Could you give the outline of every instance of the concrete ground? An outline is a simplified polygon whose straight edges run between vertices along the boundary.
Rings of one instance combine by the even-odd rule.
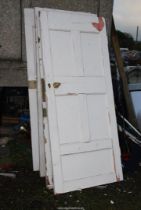
[[[131,174],[125,175],[124,182],[108,185],[103,188],[92,188],[84,190],[77,192],[69,193],[62,195],[54,195],[52,191],[47,190],[45,186],[45,180],[40,178],[38,173],[33,172],[30,170],[26,170],[21,168],[17,168],[13,173],[16,174],[16,178],[6,177],[0,176],[0,210],[32,210],[30,209],[39,210],[61,210],[65,209],[87,210],[141,210],[141,169]]]
[[[2,165],[6,160],[11,164],[11,168],[1,169],[0,171],[0,210],[66,210],[130,210],[141,210],[141,167],[138,167],[138,170],[128,174],[124,174],[124,181],[119,183],[111,184],[103,187],[97,188],[97,187],[75,192],[68,193],[63,195],[54,195],[53,191],[49,191],[45,186],[45,179],[39,177],[39,172],[32,172],[32,163],[30,141],[25,135],[18,134],[18,135],[13,136],[13,139],[9,141],[6,145],[1,147],[1,151],[5,151],[6,156],[4,160],[1,155],[0,162]],[[12,173],[13,177],[7,177],[1,176],[2,172],[7,172]]]

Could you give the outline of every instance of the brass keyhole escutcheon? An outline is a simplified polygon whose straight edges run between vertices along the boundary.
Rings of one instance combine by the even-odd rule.
[[[48,87],[51,88],[51,84],[49,83],[48,82]]]
[[[58,87],[62,84],[59,82],[54,82],[53,85],[54,88],[60,88]]]

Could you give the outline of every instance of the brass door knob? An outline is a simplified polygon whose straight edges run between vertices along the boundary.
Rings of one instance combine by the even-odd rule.
[[[59,82],[54,82],[53,85],[54,88],[60,88],[58,87],[62,84]]]

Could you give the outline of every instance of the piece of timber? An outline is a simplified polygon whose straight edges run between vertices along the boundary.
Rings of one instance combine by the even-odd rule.
[[[137,125],[135,115],[133,108],[133,107],[131,99],[129,92],[127,79],[124,68],[123,63],[122,56],[121,58],[120,48],[117,35],[114,22],[114,18],[112,21],[112,36],[111,34],[112,43],[116,59],[118,69],[121,80],[122,81],[123,89],[124,96],[127,110],[128,114],[128,118],[131,123],[136,127],[137,127]]]

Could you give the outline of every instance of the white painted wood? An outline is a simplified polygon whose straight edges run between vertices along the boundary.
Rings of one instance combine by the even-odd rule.
[[[56,116],[55,103],[54,91],[51,87],[50,91],[48,90],[49,88],[48,84],[49,82],[46,76],[47,72],[49,72],[51,76],[50,80],[51,84],[53,81],[53,77],[51,69],[51,56],[49,52],[50,51],[49,40],[49,36],[48,32],[46,35],[47,30],[46,13],[43,13],[43,17],[41,18],[41,30],[42,42],[43,58],[45,54],[47,58],[47,60],[43,59],[44,66],[45,75],[46,83],[47,98],[51,100],[46,101],[48,102],[48,119],[50,120],[49,125],[49,130],[52,126],[52,128],[55,132],[50,132],[51,145],[51,149],[53,168],[53,180],[54,186],[58,185],[58,189],[61,189],[62,192],[63,190],[62,176],[61,165],[59,155],[59,149],[58,151],[59,146],[59,142],[57,141],[55,141],[58,137],[57,133],[56,132],[58,129],[56,123],[55,123],[57,120]],[[55,110],[54,114],[49,111],[49,107],[51,107]],[[44,25],[45,33],[43,33],[42,24]],[[53,140],[54,138],[54,141],[52,141]],[[57,173],[57,178],[56,176]],[[47,70],[46,68],[47,66]]]
[[[38,27],[37,22],[37,17],[34,13],[35,17],[35,38],[34,42],[36,43],[36,51],[35,49],[36,55],[36,60],[37,78],[37,92],[38,114],[38,119],[39,137],[39,155],[40,175],[41,177],[45,177],[46,173],[45,158],[45,141],[46,141],[43,130],[43,115],[42,98],[42,83],[41,79],[42,75],[41,69],[42,67],[40,61],[40,43],[39,43],[40,41],[38,36],[38,32],[37,27]]]
[[[122,180],[123,178],[123,176],[120,157],[121,153],[120,154],[120,149],[118,141],[118,136],[116,118],[115,114],[114,99],[113,93],[112,80],[110,70],[110,65],[108,49],[108,40],[106,34],[106,27],[104,27],[103,32],[102,34],[101,32],[101,41],[103,48],[102,46],[103,61],[104,73],[106,76],[106,80],[107,91],[106,89],[107,95],[108,104],[109,110],[108,108],[109,118],[110,122],[112,139],[113,149],[114,164],[116,175],[117,180]],[[105,24],[106,26],[106,23]]]
[[[111,183],[115,182],[115,173],[110,173],[106,174],[100,174],[97,176],[92,176],[86,177],[82,179],[77,179],[70,181],[68,181],[64,182],[64,192],[68,192],[73,191],[77,189],[77,190],[81,190],[85,188],[88,188],[93,186],[97,186],[103,184]],[[103,182],[100,181],[103,180]],[[94,165],[93,166],[94,168]]]
[[[123,179],[120,157],[120,152],[116,124],[110,69],[108,54],[107,41],[105,26],[103,31],[99,32],[93,27],[92,22],[98,22],[97,16],[80,13],[48,10],[46,11],[41,11],[40,22],[41,20],[41,33],[42,41],[43,59],[46,83],[46,89],[48,100],[48,113],[51,147],[53,168],[54,186],[55,193],[62,193],[112,182],[118,181]],[[53,85],[54,82],[59,82],[61,86],[55,89]]]
[[[112,148],[109,149],[101,150],[100,150],[83,153],[78,153],[66,155],[62,156],[62,164],[63,178],[64,182],[70,181],[73,180],[77,180],[89,177],[92,177],[104,174],[114,173],[113,163],[113,159]],[[99,158],[100,156],[100,155],[104,158]],[[85,168],[84,166],[83,164],[85,164]],[[72,173],[72,169],[73,167],[73,171]],[[108,165],[107,163],[108,161]]]
[[[105,140],[100,140],[102,141],[96,140],[91,142],[87,142],[87,144],[84,143],[86,142],[80,143],[64,144],[61,146],[60,151],[61,155],[73,154],[78,153],[90,151],[90,152],[92,151],[96,151],[102,149],[109,148],[109,150],[112,146],[112,141],[108,139],[103,139]]]
[[[36,84],[37,73],[36,75],[36,69],[35,50],[35,28],[34,15],[34,11],[31,9],[26,9],[24,10],[25,20],[25,27],[26,41],[26,45],[27,63],[27,67],[28,81],[34,82],[34,80]],[[37,90],[36,88],[34,89],[29,89],[29,98],[30,114],[31,130],[31,134],[32,152],[33,166],[33,170],[35,171],[39,170],[39,147],[38,140],[39,142],[38,135],[38,117],[37,98]]]
[[[56,95],[67,95],[68,93],[74,95],[76,95],[80,93],[83,94],[94,94],[101,92],[99,93],[104,94],[105,92],[106,87],[106,83],[104,77],[94,77],[90,76],[92,77],[87,77],[87,83],[85,82],[85,78],[83,77],[79,77],[79,81],[77,77],[69,77],[71,78],[63,77],[54,77],[54,81],[60,81],[61,85],[59,88],[54,90]]]
[[[42,130],[44,137],[44,150],[42,154],[45,162],[44,165],[45,163],[44,167],[46,170],[44,175],[47,177],[47,185],[49,188],[53,187],[53,182],[52,165],[51,152],[50,141],[48,125],[48,121],[47,116],[43,115],[43,111],[42,113],[42,122],[41,122],[43,126],[43,130]],[[42,59],[41,38],[40,34],[40,30],[39,15],[41,9],[36,8],[35,11],[35,16],[36,34],[36,40],[38,55],[37,60],[38,58],[38,68],[40,80],[44,80],[45,83],[44,76],[43,66]],[[45,110],[45,108],[47,113],[47,101],[43,98],[43,94],[42,97],[41,101],[42,110]],[[39,91],[42,92],[41,87]],[[41,82],[40,85],[41,86]]]
[[[39,129],[39,136],[38,141],[41,143],[36,144],[36,148],[34,143],[36,142],[32,141],[32,150],[33,156],[35,156],[36,158],[36,162],[35,160],[33,164],[34,166],[37,162],[37,156],[39,158],[38,163],[38,171],[40,167],[40,175],[41,177],[45,176],[45,157],[44,146],[46,151],[48,161],[46,162],[47,172],[47,179],[49,183],[49,187],[50,189],[53,185],[52,180],[53,180],[52,175],[52,167],[50,149],[50,144],[49,140],[46,145],[42,144],[46,142],[43,141],[43,128],[42,124],[44,124],[44,134],[46,139],[50,139],[49,138],[48,124],[46,123],[47,119],[48,118],[44,117],[44,123],[42,123],[42,116],[41,93],[40,80],[39,78],[41,73],[41,79],[43,79],[43,75],[41,57],[40,50],[38,49],[38,45],[40,49],[40,43],[37,42],[37,36],[40,36],[38,22],[34,16],[35,15],[37,15],[38,11],[36,10],[34,15],[34,10],[32,9],[25,9],[25,13],[29,14],[27,16],[26,14],[28,21],[29,25],[28,26],[28,34],[30,37],[30,42],[28,39],[28,51],[29,49],[30,53],[28,56],[29,60],[29,64],[31,67],[32,73],[33,71],[35,75],[29,74],[29,76],[31,75],[30,81],[34,78],[34,80],[38,80],[37,85],[38,90],[34,91],[35,90],[29,90],[31,96],[33,92],[33,96],[29,97],[33,100],[30,100],[30,104],[31,108],[30,112],[31,112],[33,116],[37,113],[37,116],[34,116],[38,119],[36,121],[34,120],[30,123],[32,124],[31,129],[32,134],[37,136],[37,132]],[[37,106],[37,100],[38,102],[38,107],[35,113],[34,109],[32,109],[33,106],[35,107]],[[46,108],[46,104],[47,103],[43,102],[43,108]],[[40,155],[37,155],[36,151],[37,149],[38,148]],[[38,123],[38,129],[34,129],[35,125],[37,126]],[[31,60],[29,56],[33,56]],[[36,101],[34,104],[31,103],[34,101]],[[35,140],[35,137],[31,138]],[[35,24],[37,28],[35,29]],[[37,68],[38,70],[38,75],[37,72]],[[33,47],[32,45],[34,45],[34,49]],[[33,131],[37,130],[36,131],[36,132]],[[40,54],[40,59],[39,57]]]

